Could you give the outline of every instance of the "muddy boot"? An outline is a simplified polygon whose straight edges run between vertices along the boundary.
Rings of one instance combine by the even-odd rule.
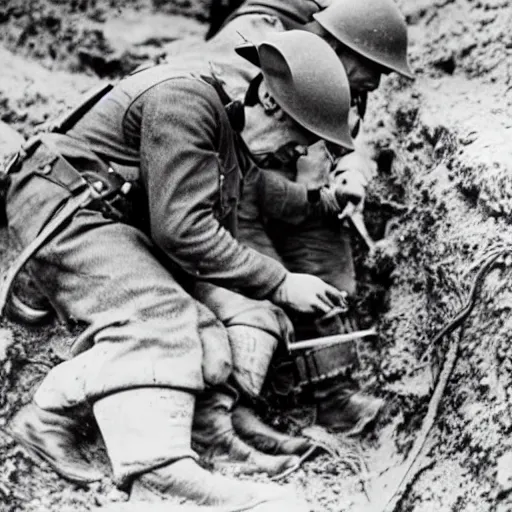
[[[152,503],[149,510],[146,502],[134,502],[110,504],[94,510],[97,512],[243,512],[247,511],[254,512],[281,512],[289,510],[295,512],[310,512],[311,509],[307,503],[292,496],[288,498],[271,500],[256,504],[251,507],[234,507],[230,508],[213,506],[209,507],[205,506],[183,504],[175,505],[171,504],[167,501],[163,501],[159,503]]]
[[[253,482],[239,481],[220,475],[214,475],[199,466],[195,460],[196,456],[190,446],[194,396],[187,392],[162,388],[141,388],[120,392],[103,398],[94,404],[94,413],[102,433],[118,484],[126,488],[131,484],[130,501],[119,510],[136,511],[161,510],[167,512],[186,499],[194,511],[198,505],[206,512],[231,512],[254,509],[259,511],[261,506],[283,498],[287,493],[281,488],[273,484],[258,484]]]
[[[346,382],[342,382],[323,389],[315,391],[314,395],[317,405],[317,423],[335,431],[344,432],[350,435],[355,435],[361,433],[367,425],[375,419],[384,404],[384,400],[364,394],[351,384]]]
[[[28,450],[30,454],[46,462],[60,475],[70,481],[83,484],[97,481],[103,478],[103,474],[88,462],[78,448],[77,438],[79,429],[82,423],[70,415],[59,414],[43,410],[34,403],[30,403],[17,413],[10,425],[8,430],[12,437]]]
[[[287,489],[274,484],[253,482],[231,478],[218,474],[213,474],[200,467],[194,460],[189,458],[180,460],[169,465],[141,475],[134,480],[129,502],[107,506],[102,512],[169,512],[176,509],[182,512],[281,512],[286,509],[296,512],[307,512],[311,509],[305,502],[297,498]]]
[[[243,441],[237,436],[234,430],[231,414],[237,395],[226,386],[208,389],[198,398],[195,411],[192,437],[195,449],[201,454],[202,458],[217,467],[227,465],[237,469],[239,473],[251,474],[256,473],[266,473],[270,476],[277,476],[285,471],[298,466],[300,459],[294,455],[268,455],[260,452]]]
[[[38,325],[48,321],[52,314],[53,309],[50,303],[40,290],[28,271],[22,270],[18,275],[15,281],[6,306],[6,314],[16,321],[29,325]]]
[[[307,503],[292,496],[287,498],[274,499],[256,504],[250,507],[234,507],[230,508],[219,506],[205,506],[184,504],[174,505],[166,501],[151,503],[151,507],[149,510],[146,502],[134,502],[110,504],[94,510],[97,512],[243,512],[247,511],[254,512],[281,512],[289,510],[295,512],[310,512],[311,509]]]
[[[297,502],[291,496],[287,490],[274,484],[252,482],[245,480],[239,480],[219,474],[213,474],[202,468],[193,460],[189,458],[180,460],[169,465],[141,475],[135,479],[130,496],[130,503],[151,502],[173,498],[179,499],[180,503],[185,499],[189,503],[203,507],[211,507],[215,510],[230,511],[255,510],[280,512],[278,504],[282,507],[285,501]]]
[[[266,453],[274,455],[279,454],[296,455],[301,456],[309,450],[314,444],[308,439],[301,437],[293,437],[282,433],[265,424],[250,408],[238,405],[234,409],[232,415],[232,420],[235,431],[241,438],[260,451]]]

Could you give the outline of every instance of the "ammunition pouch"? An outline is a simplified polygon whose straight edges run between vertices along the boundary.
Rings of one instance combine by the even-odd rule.
[[[281,403],[291,404],[306,401],[318,385],[331,380],[349,378],[353,370],[358,364],[356,341],[333,345],[315,349],[310,349],[298,354],[290,355],[286,357],[277,357],[269,369],[268,388],[273,399]]]
[[[131,212],[134,201],[133,196],[140,188],[138,181],[129,181],[93,153],[87,159],[87,153],[77,158],[80,162],[77,166],[72,158],[61,155],[60,144],[66,145],[66,136],[50,133],[31,138],[14,157],[7,170],[8,176],[18,171],[23,163],[34,155],[42,162],[35,174],[56,184],[68,191],[71,196],[76,196],[89,187],[91,194],[91,199],[84,207],[99,211],[107,218],[122,222],[131,223],[135,220]]]
[[[351,341],[298,351],[287,350],[282,347],[277,351],[271,364],[268,373],[265,386],[267,399],[280,405],[287,407],[311,402],[315,389],[327,382],[349,379],[353,371],[359,363],[356,339]],[[324,317],[314,322],[309,322],[309,328],[304,327],[308,322],[295,322],[296,332],[308,336],[326,336],[336,334],[353,333],[358,330],[357,323],[351,314],[339,313]]]
[[[87,206],[88,209],[96,210],[102,213],[104,217],[117,221],[136,226],[142,228],[147,218],[140,211],[138,216],[135,215],[135,205],[140,206],[141,187],[138,181],[130,181],[125,179],[110,166],[107,172],[87,171],[82,172],[81,175],[95,191],[94,197]]]

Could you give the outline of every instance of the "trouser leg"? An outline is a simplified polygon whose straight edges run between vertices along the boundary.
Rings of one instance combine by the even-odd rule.
[[[279,222],[273,222],[268,226],[269,233],[287,269],[293,272],[302,272],[317,276],[341,290],[345,291],[350,295],[354,293],[356,288],[355,271],[353,261],[349,232],[339,224],[319,218],[308,220],[297,226],[289,226]]]
[[[292,332],[291,325],[284,312],[267,301],[255,301],[233,292],[210,285],[202,284],[197,286],[195,295],[213,311],[223,322],[227,330],[232,351],[233,369],[231,381],[239,396],[227,387],[211,389],[198,400],[195,418],[194,438],[204,446],[217,446],[215,454],[219,453],[217,439],[223,439],[220,445],[226,445],[226,439],[232,439],[232,434],[225,434],[233,431],[257,449],[269,454],[302,455],[312,446],[306,438],[295,438],[279,432],[266,425],[254,414],[250,403],[259,397],[274,352],[279,342],[284,343],[291,340]],[[273,461],[253,454],[249,457],[239,454],[236,458],[248,459],[254,467],[256,462],[261,468],[275,467],[271,471],[280,471],[298,461],[294,459],[285,459],[274,457]],[[247,448],[238,450],[240,454],[247,454]]]
[[[32,262],[32,270],[51,299],[54,306],[63,316],[88,325],[90,336],[77,350],[81,351],[76,357],[57,366],[49,373],[36,394],[36,400],[41,407],[52,410],[61,410],[120,390],[154,385],[198,391],[203,388],[203,344],[210,336],[220,352],[227,356],[219,365],[224,364],[218,375],[226,377],[230,369],[229,341],[222,323],[198,313],[198,304],[176,281],[159,261],[153,245],[141,232],[129,226],[109,221],[96,212],[85,210],[78,214],[67,228],[39,252]]]
[[[239,481],[219,475],[214,475],[201,468],[195,461],[196,455],[191,448],[191,430],[195,396],[185,391],[154,387],[122,391],[102,398],[94,403],[94,412],[112,462],[115,477],[119,485],[130,489],[130,510],[146,510],[154,507],[147,502],[176,499],[200,506],[202,510],[222,510],[226,512],[236,512],[242,510],[277,512],[289,496],[279,488],[271,485]]]
[[[220,321],[183,290],[160,262],[151,243],[141,232],[128,226],[110,221],[94,211],[82,210],[67,227],[37,254],[31,262],[31,270],[61,316],[87,325],[86,333],[73,348],[76,357],[53,368],[44,380],[35,395],[35,405],[29,419],[23,421],[21,430],[24,443],[35,451],[44,452],[55,468],[77,480],[77,471],[69,471],[69,461],[60,457],[66,451],[60,447],[72,447],[73,407],[94,402],[128,390],[158,387],[195,393],[203,388],[203,375],[207,374],[223,381],[229,376],[231,359],[227,334]],[[176,454],[148,450],[139,468],[135,463],[132,471],[162,463]],[[208,341],[207,346],[216,346],[215,368],[205,368],[203,364],[203,344]],[[163,429],[174,420],[155,407],[158,422]],[[121,480],[127,476],[130,463],[117,463]],[[111,441],[106,447],[113,450],[113,462],[117,459],[115,444]],[[108,423],[100,420],[100,428],[108,432]],[[90,477],[81,472],[78,476],[84,481]],[[40,436],[30,435],[34,429],[39,429]],[[173,444],[173,450],[183,447]],[[58,424],[58,429],[48,426]]]
[[[122,486],[132,477],[187,457],[195,458],[196,456],[191,447],[191,428],[195,397],[189,392],[166,388],[153,387],[121,391],[103,398],[95,402],[93,408],[94,414],[106,445],[116,481]]]
[[[231,349],[233,365],[233,377],[239,389],[245,394],[252,397],[258,397],[272,357],[278,343],[289,343],[293,335],[293,329],[290,321],[282,310],[268,301],[253,300],[232,291],[206,283],[198,283],[195,288],[194,296],[211,310],[224,325],[228,334]]]

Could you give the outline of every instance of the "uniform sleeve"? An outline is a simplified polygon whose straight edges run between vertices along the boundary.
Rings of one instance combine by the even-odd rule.
[[[293,182],[274,171],[265,169],[260,171],[261,176],[260,197],[260,205],[261,211],[265,217],[282,221],[286,223],[296,225],[302,223],[311,215],[312,211],[308,201],[307,190],[305,185]]]
[[[141,138],[141,176],[147,189],[149,206],[151,235],[157,245],[186,272],[224,287],[239,290],[251,297],[263,298],[273,291],[285,278],[286,271],[281,264],[241,244],[220,224],[214,213],[219,200],[220,175],[226,172],[240,172],[240,169],[224,169],[225,151],[234,151],[233,136],[224,109],[212,87],[198,80],[186,78],[168,81],[154,87],[146,92],[142,101]]]

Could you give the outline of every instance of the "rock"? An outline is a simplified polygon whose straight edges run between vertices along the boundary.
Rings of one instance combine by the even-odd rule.
[[[501,492],[506,492],[512,490],[512,451],[508,451],[497,460],[497,473],[496,480]]]
[[[0,158],[14,152],[18,150],[19,146],[24,142],[24,138],[19,133],[4,122],[0,120]]]
[[[13,336],[11,331],[7,329],[3,328],[0,331],[0,362],[4,361],[7,357],[7,350],[14,342]]]

